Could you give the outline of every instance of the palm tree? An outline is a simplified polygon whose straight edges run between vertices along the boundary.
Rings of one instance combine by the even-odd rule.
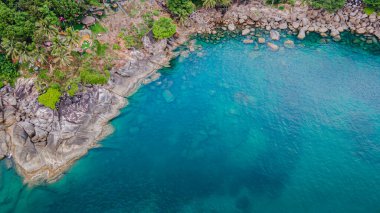
[[[76,31],[71,27],[70,27],[66,29],[65,34],[66,34],[64,38],[64,42],[69,46],[69,49],[73,49],[73,47],[77,47],[76,46],[79,42],[79,37]]]
[[[53,57],[53,63],[57,64],[60,68],[70,65],[73,60],[73,56],[71,54],[71,50],[65,47],[60,47],[62,48],[54,48],[51,53],[51,54]]]
[[[216,5],[217,1],[215,0],[204,0],[203,2],[203,6],[206,8],[214,8]]]
[[[28,46],[26,42],[25,41],[23,42],[18,42],[15,44],[17,56],[18,56],[18,62],[22,63],[26,63],[30,62],[31,56],[30,57],[30,52],[28,50]]]
[[[44,50],[45,49],[37,48],[32,51],[31,56],[35,64],[36,65],[40,67],[44,65],[47,62],[46,53]]]
[[[3,40],[1,44],[1,47],[5,50],[6,56],[11,58],[13,62],[17,62],[18,58],[18,55],[16,47],[14,40],[11,40],[7,38],[3,38]]]
[[[37,21],[36,26],[37,30],[36,31],[37,35],[44,37],[45,37],[49,40],[58,34],[58,30],[55,26],[50,24],[45,20],[42,20],[38,22]]]

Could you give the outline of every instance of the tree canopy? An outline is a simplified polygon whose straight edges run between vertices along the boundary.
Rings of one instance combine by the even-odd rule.
[[[154,22],[153,27],[153,34],[156,39],[160,39],[169,38],[173,36],[176,32],[176,25],[174,24],[172,19],[164,17],[161,18]]]

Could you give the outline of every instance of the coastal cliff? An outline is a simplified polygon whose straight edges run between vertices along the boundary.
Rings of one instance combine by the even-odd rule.
[[[25,182],[31,183],[41,181],[54,181],[78,159],[84,155],[113,129],[107,123],[118,114],[120,109],[127,104],[126,98],[138,89],[141,84],[154,80],[157,76],[154,72],[166,64],[174,57],[173,50],[187,40],[189,35],[196,33],[216,34],[216,28],[220,27],[226,31],[240,32],[250,40],[247,44],[255,42],[252,38],[254,34],[254,28],[262,28],[271,32],[272,41],[280,39],[277,30],[286,30],[302,39],[310,32],[317,32],[323,37],[331,36],[335,40],[339,40],[341,32],[348,31],[366,36],[366,41],[378,42],[376,38],[380,38],[380,17],[375,14],[369,16],[361,12],[361,8],[350,4],[333,14],[320,10],[315,10],[299,3],[281,10],[269,7],[255,1],[245,5],[233,5],[223,15],[221,11],[213,9],[196,11],[178,30],[178,35],[174,38],[157,41],[148,37],[143,38],[144,48],[140,50],[129,50],[123,61],[124,65],[113,68],[108,84],[101,86],[84,86],[82,92],[72,97],[66,96],[62,97],[57,110],[53,110],[40,105],[37,100],[38,92],[33,79],[20,78],[14,88],[5,85],[0,91],[0,158],[12,157],[18,173],[24,177]]]

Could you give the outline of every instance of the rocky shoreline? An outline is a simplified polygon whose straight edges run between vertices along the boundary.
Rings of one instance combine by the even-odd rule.
[[[34,79],[19,79],[14,88],[7,86],[0,89],[0,159],[11,156],[19,174],[23,176],[26,183],[36,183],[42,181],[50,182],[56,180],[78,159],[87,153],[89,149],[97,145],[97,142],[113,131],[108,122],[119,114],[119,110],[127,104],[126,97],[132,94],[143,84],[157,79],[156,71],[169,63],[174,56],[173,50],[188,40],[189,35],[196,33],[216,34],[216,28],[221,28],[226,31],[236,31],[241,30],[247,44],[255,42],[252,37],[256,28],[262,28],[270,32],[271,40],[280,40],[279,30],[287,30],[302,40],[309,32],[317,32],[323,37],[331,36],[335,40],[340,40],[340,34],[345,31],[365,35],[368,41],[377,42],[380,37],[380,16],[364,14],[359,6],[347,4],[344,8],[333,14],[320,10],[314,10],[298,2],[293,6],[287,6],[282,10],[266,6],[259,2],[254,1],[248,4],[240,5],[233,5],[224,14],[220,11],[213,9],[196,11],[178,30],[178,34],[173,39],[156,41],[148,37],[143,37],[144,49],[131,51],[124,66],[113,68],[109,83],[104,86],[86,86],[83,92],[72,97],[65,96],[61,98],[58,110],[52,110],[42,106],[37,101],[38,93],[34,83]],[[257,42],[264,44],[275,50],[276,45],[259,38]]]

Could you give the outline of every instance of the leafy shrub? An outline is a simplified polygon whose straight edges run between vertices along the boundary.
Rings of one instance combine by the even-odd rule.
[[[380,0],[364,0],[364,3],[369,7],[373,8],[375,10],[380,10]]]
[[[154,22],[153,17],[153,13],[149,12],[144,14],[143,13],[142,17],[144,21],[144,22],[149,28],[152,27]]]
[[[346,0],[307,0],[307,4],[308,3],[313,7],[318,8],[325,9],[329,11],[335,11],[343,7],[346,2]]]
[[[168,0],[167,4],[168,6],[168,8],[171,12],[182,20],[186,19],[195,9],[195,5],[189,0]]]
[[[72,97],[73,96],[76,94],[79,88],[78,83],[74,82],[72,82],[72,84],[71,82],[67,88],[67,94]]]
[[[158,20],[154,22],[153,27],[153,34],[156,39],[160,39],[169,38],[173,36],[176,32],[176,25],[174,24],[172,19],[164,17],[163,17]]]
[[[120,50],[121,48],[119,44],[113,44],[112,49],[115,50]]]
[[[15,82],[15,81],[19,75],[18,71],[17,70],[17,66],[7,59],[4,55],[0,55],[0,88],[4,86],[4,82],[7,82],[11,84],[12,86]]]
[[[154,16],[159,16],[160,15],[160,11],[158,10],[153,10],[152,13]]]
[[[97,40],[95,40],[94,43],[95,44],[96,52],[97,56],[104,56],[106,51],[108,47],[108,44],[103,44],[101,43]]]
[[[65,73],[59,70],[55,70],[53,74],[54,74],[54,78],[56,78],[56,79],[61,81],[65,79],[66,76]]]
[[[137,39],[135,36],[129,35],[125,35],[123,38],[125,43],[125,47],[128,48],[137,47],[139,43],[138,37]]]
[[[124,29],[119,33],[118,37],[124,40],[125,46],[127,48],[140,48],[143,46],[142,41],[143,36],[145,36],[150,30],[150,28],[145,24],[142,23],[138,25],[139,26],[133,25],[128,32]]]
[[[228,6],[231,2],[231,0],[203,0],[203,1],[202,5],[206,8],[213,8],[217,6],[217,5],[220,6]]]
[[[363,10],[365,14],[370,15],[375,12],[375,9],[370,7],[365,7],[367,8],[363,8],[365,9]]]
[[[55,82],[51,84],[50,87],[51,88],[56,89],[60,91],[61,89],[61,85],[58,83]]]
[[[102,74],[95,70],[89,69],[84,69],[80,71],[80,79],[82,83],[87,84],[91,84],[95,85],[96,84],[106,84],[109,78],[109,74],[108,70],[105,74]]]
[[[45,92],[47,93],[41,94],[38,98],[38,102],[46,107],[50,108],[51,109],[56,109],[56,104],[58,103],[61,96],[61,92],[58,89],[54,88],[50,88]]]
[[[107,29],[102,26],[101,24],[97,22],[98,23],[93,24],[95,25],[90,26],[90,30],[95,34],[103,33],[107,32]]]

